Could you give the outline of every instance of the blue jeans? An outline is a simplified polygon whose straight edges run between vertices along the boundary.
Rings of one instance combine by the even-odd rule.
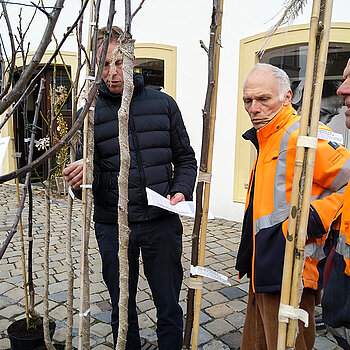
[[[141,350],[136,304],[136,296],[139,271],[139,255],[141,251],[144,268],[144,272],[149,284],[157,311],[157,329],[158,345],[160,350],[180,350],[182,346],[182,331],[183,327],[182,310],[178,303],[183,274],[181,262],[182,246],[182,225],[178,215],[168,215],[161,218],[139,223],[129,223],[130,235],[128,256],[129,260],[129,280],[128,329],[126,350]],[[118,237],[118,225],[95,223],[95,232],[102,260],[102,271],[104,280],[108,288],[112,304],[112,310],[111,323],[115,345],[117,339],[119,318],[118,311],[119,289]]]

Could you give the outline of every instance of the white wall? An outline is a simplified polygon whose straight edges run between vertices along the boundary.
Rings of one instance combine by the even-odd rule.
[[[215,216],[240,221],[243,215],[243,203],[233,203],[234,156],[237,90],[242,87],[237,87],[239,59],[239,41],[243,38],[268,30],[277,20],[284,1],[278,0],[270,0],[267,4],[259,0],[248,0],[242,1],[224,0],[221,59],[220,68],[217,115],[214,146],[213,177],[211,191],[211,210]],[[208,44],[212,1],[196,0],[146,0],[141,10],[134,19],[132,26],[132,33],[137,42],[148,42],[172,45],[176,46],[178,51],[177,82],[177,101],[181,109],[194,148],[199,159],[202,123],[201,111],[203,107],[207,82],[207,63],[206,54],[199,44],[200,38]],[[59,40],[78,12],[79,1],[67,1],[57,26],[56,35]],[[346,22],[350,21],[350,0],[334,0],[333,21]],[[45,16],[40,13],[34,29],[30,34],[31,48],[36,47],[46,21]],[[312,1],[310,0],[301,14],[293,24],[309,23]],[[117,12],[114,23],[123,27],[123,1],[117,1]],[[108,1],[104,1],[100,14],[100,27],[105,25]],[[75,50],[75,38],[70,36],[62,50]],[[19,6],[9,5],[13,22],[19,10]],[[0,31],[2,35],[7,32],[4,22],[0,19]],[[29,21],[31,8],[24,8],[26,15],[23,21]],[[133,1],[133,8],[137,7],[140,1]],[[44,2],[53,5],[54,0]],[[88,11],[84,18],[88,21]]]

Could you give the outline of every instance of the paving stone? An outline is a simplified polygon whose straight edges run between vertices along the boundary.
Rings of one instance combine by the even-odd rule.
[[[236,331],[237,332],[231,332],[226,334],[219,338],[221,340],[228,345],[231,350],[239,350],[240,348],[241,341],[242,337],[242,335],[240,332]]]
[[[10,305],[12,303],[8,300],[6,300],[2,298],[0,298],[0,309],[1,309],[5,307]]]
[[[109,301],[105,300],[98,302],[96,302],[96,305],[103,311],[107,311],[112,310],[112,307]]]
[[[4,317],[9,319],[23,313],[24,311],[25,310],[21,307],[17,305],[10,305],[0,310],[0,316]]]
[[[245,319],[245,314],[244,314],[240,312],[236,312],[238,313],[233,313],[225,317],[225,320],[229,322],[230,324],[234,326],[235,329],[240,329],[243,327]]]
[[[212,318],[202,311],[200,313],[200,320],[199,322],[201,325],[206,323],[212,320]]]
[[[232,313],[232,309],[225,304],[216,304],[216,305],[206,308],[205,310],[211,317],[216,318],[221,318],[226,316]]]
[[[78,348],[79,344],[79,337],[74,337],[72,343],[73,347],[74,347]],[[90,338],[90,345],[92,348],[95,344],[96,346],[97,341],[93,338]]]
[[[150,298],[150,297],[147,293],[143,291],[139,291],[136,296],[136,299],[137,303],[138,303],[145,300]]]
[[[99,293],[106,290],[106,286],[101,282],[96,282],[92,284],[90,284],[90,292],[91,294],[98,293]]]
[[[335,344],[325,337],[317,337],[315,341],[314,348],[316,350],[325,350],[325,349],[329,350],[333,350],[337,349],[337,345]]]
[[[56,302],[66,302],[67,300],[67,291],[61,291],[63,292],[54,293],[49,295],[49,299]]]
[[[56,327],[56,329],[53,336],[53,340],[57,342],[65,342],[67,334],[67,330],[66,328],[62,328],[58,329]]]
[[[231,308],[233,311],[238,312],[245,310],[247,306],[248,305],[240,300],[233,300],[228,303],[227,302],[227,306]]]
[[[98,337],[102,337],[105,338],[110,332],[111,334],[111,327],[102,322],[98,322],[100,323],[95,324],[92,326],[90,328],[91,333],[97,335]]]
[[[101,322],[108,323],[108,325],[111,321],[111,311],[103,311],[105,312],[98,313],[93,315],[93,318],[95,318],[101,321]]]
[[[216,336],[220,336],[229,332],[232,331],[232,325],[223,319],[217,319],[204,325],[203,327],[211,333],[215,335]]]
[[[249,290],[249,282],[245,282],[247,283],[242,283],[236,287],[238,287],[238,288],[243,290],[244,291],[248,294]]]
[[[10,349],[10,340],[7,338],[2,338],[4,339],[0,339],[0,349]]]
[[[137,306],[140,311],[140,312],[144,312],[149,310],[154,307],[154,304],[152,300],[145,300],[143,301],[138,303]]]
[[[155,323],[157,322],[157,316],[156,314],[157,312],[155,308],[154,308],[152,309],[151,309],[147,311],[146,312],[147,316]]]
[[[230,348],[225,344],[220,341],[216,340],[215,340],[203,346],[203,350],[230,350]]]
[[[144,313],[142,313],[138,315],[139,326],[140,328],[141,329],[150,327],[154,325],[154,322]]]
[[[234,286],[231,287],[225,288],[220,290],[219,292],[226,296],[227,298],[231,300],[243,297],[244,296],[248,294],[239,288]]]
[[[13,284],[5,282],[1,282],[0,285],[0,294],[2,295],[6,292],[14,288]]]
[[[108,350],[113,349],[113,345],[111,343],[109,346],[104,344],[100,344],[92,348],[95,350]]]
[[[228,300],[222,293],[221,295],[218,291],[215,291],[211,292],[206,293],[208,294],[203,295],[203,299],[207,300],[208,301],[213,305],[220,303],[228,302]]]
[[[208,342],[213,339],[213,335],[206,330],[202,327],[200,325],[198,332],[198,345],[202,345]]]
[[[150,328],[145,328],[140,330],[140,337],[151,343],[155,343],[157,340],[157,335],[155,331]]]
[[[62,305],[61,305],[51,310],[50,311],[50,317],[51,317],[56,320],[64,320],[66,318],[67,312],[66,307]]]

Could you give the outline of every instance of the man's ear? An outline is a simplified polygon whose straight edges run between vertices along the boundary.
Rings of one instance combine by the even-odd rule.
[[[285,106],[289,105],[291,102],[292,96],[293,94],[291,90],[287,90],[289,91],[285,94],[284,100],[284,104],[283,102],[284,106]]]
[[[134,55],[133,66],[134,67],[135,66],[136,58]]]

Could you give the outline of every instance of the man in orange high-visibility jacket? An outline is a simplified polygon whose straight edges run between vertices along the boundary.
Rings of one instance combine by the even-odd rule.
[[[331,225],[328,238],[326,242],[325,250],[328,256],[325,268],[324,281],[324,293],[322,298],[323,320],[340,345],[343,349],[350,350],[350,182],[347,186],[340,206]],[[345,98],[345,105],[347,109],[345,112],[346,119],[345,124],[350,130],[350,58],[344,72],[344,82],[338,89],[337,94]]]
[[[251,141],[257,149],[257,156],[251,175],[247,197],[245,214],[243,222],[241,242],[238,253],[236,267],[241,277],[247,274],[251,281],[247,310],[241,346],[241,350],[275,350],[277,346],[278,314],[288,219],[300,120],[290,103],[292,95],[288,76],[282,69],[266,64],[257,64],[249,74],[244,83],[243,90],[244,106],[250,117],[253,127],[244,134],[244,138]],[[296,350],[312,349],[315,339],[314,307],[320,302],[320,292],[322,285],[325,256],[323,248],[329,226],[340,202],[341,196],[350,177],[350,153],[334,141],[319,139],[316,154],[308,228],[308,237],[305,249],[306,260],[303,275],[304,290],[302,295],[300,307],[308,312],[310,321],[308,329],[299,320],[299,331],[296,343]],[[323,129],[331,130],[325,126],[319,126]]]

